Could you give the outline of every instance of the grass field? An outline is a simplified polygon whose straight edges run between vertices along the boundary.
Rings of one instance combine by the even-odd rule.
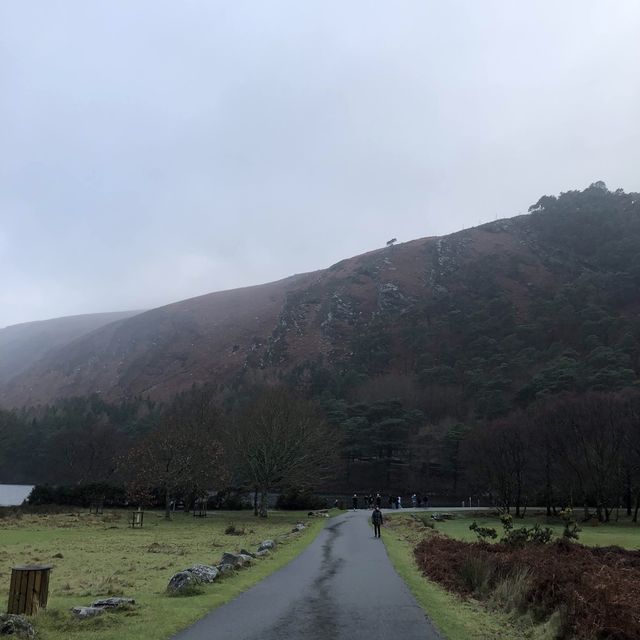
[[[581,530],[579,537],[579,543],[591,546],[609,546],[614,545],[633,550],[640,549],[640,525],[632,523],[629,518],[621,518],[618,522],[594,525],[588,523],[579,523]],[[456,518],[444,522],[434,523],[437,530],[451,537],[470,542],[478,540],[474,532],[469,530],[469,526],[475,519],[478,525],[495,528],[500,538],[502,534],[502,528],[499,518],[495,516],[489,516],[481,512],[476,514],[456,513]],[[513,521],[514,527],[526,526],[530,527],[536,523],[550,527],[558,537],[562,534],[563,526],[558,518],[552,518],[548,520],[543,512],[538,512],[521,519],[514,517]]]
[[[326,519],[310,519],[306,531],[286,537],[296,522],[307,521],[306,513],[272,512],[268,519],[255,518],[251,512],[216,512],[205,519],[193,518],[190,514],[176,513],[173,521],[166,522],[160,513],[147,512],[143,529],[130,529],[127,524],[127,512],[115,511],[98,516],[81,513],[46,515],[24,515],[21,519],[9,518],[0,520],[0,597],[7,602],[10,567],[21,564],[40,563],[53,565],[48,608],[33,618],[41,640],[85,639],[104,640],[125,640],[129,638],[162,639],[189,625],[210,610],[231,599],[291,560],[310,543],[325,524]],[[168,597],[165,593],[166,586],[173,573],[197,563],[216,564],[224,551],[255,550],[257,545],[268,537],[280,542],[275,553],[236,573],[212,584],[203,586],[203,594],[186,597]],[[93,619],[77,620],[68,612],[72,606],[89,604],[96,596],[121,595],[134,598],[137,604],[130,610],[105,614]],[[246,532],[242,535],[226,535],[224,531],[230,523]]]

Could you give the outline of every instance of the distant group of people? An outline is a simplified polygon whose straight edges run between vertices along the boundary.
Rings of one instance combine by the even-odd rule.
[[[379,493],[374,496],[373,494],[369,494],[364,497],[364,508],[370,509],[374,509],[376,507],[380,508],[382,504],[382,498]],[[354,493],[352,499],[352,504],[353,510],[357,510],[359,507],[359,500],[358,495]]]
[[[367,509],[381,508],[383,499],[380,493],[374,494],[368,494],[362,497],[364,502],[363,507]],[[429,508],[429,499],[426,495],[423,497],[418,494],[413,493],[411,497],[411,504],[413,508]],[[402,509],[402,496],[387,495],[387,500],[388,508],[393,509]],[[360,508],[358,495],[354,492],[352,499],[352,507],[355,511]]]
[[[372,510],[371,520],[374,528],[374,535],[377,539],[381,537],[381,527],[384,523],[384,519],[381,510],[383,499],[380,493],[363,495],[363,508]],[[429,499],[426,495],[423,497],[418,494],[414,493],[411,496],[411,504],[413,508],[429,507]],[[391,509],[402,509],[402,497],[389,495],[387,497],[388,507]],[[360,509],[360,500],[356,492],[352,497],[352,507],[354,511]]]

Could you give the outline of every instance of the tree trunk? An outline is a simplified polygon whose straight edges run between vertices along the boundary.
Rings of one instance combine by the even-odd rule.
[[[635,508],[632,520],[636,524],[638,520],[638,513],[640,509],[640,492],[639,490],[636,494]]]
[[[551,467],[549,446],[545,447],[545,491],[546,513],[548,517],[552,515],[552,494],[551,475],[550,471]]]
[[[258,506],[258,489],[256,486],[254,489],[254,501],[253,499],[254,507],[254,516],[258,516],[259,515]]]
[[[268,517],[267,492],[266,488],[260,491],[260,498],[259,513],[260,517]]]
[[[168,490],[165,493],[165,519],[167,520],[171,520],[171,497]]]
[[[589,520],[590,518],[589,506],[588,505],[587,497],[585,495],[584,502],[584,511],[583,518],[585,522]]]

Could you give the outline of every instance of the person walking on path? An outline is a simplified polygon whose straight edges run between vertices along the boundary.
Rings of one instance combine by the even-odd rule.
[[[354,493],[352,500],[352,502],[353,510],[356,511],[358,507],[358,499],[357,494]]]
[[[372,521],[374,528],[374,537],[379,538],[382,536],[380,530],[383,523],[383,516],[378,506],[376,506],[372,513]]]
[[[375,502],[376,507],[380,508],[381,507],[382,499],[381,495],[379,493],[376,495]]]

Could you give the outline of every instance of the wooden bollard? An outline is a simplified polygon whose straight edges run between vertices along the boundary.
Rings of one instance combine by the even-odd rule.
[[[12,568],[7,614],[34,615],[40,608],[46,608],[48,597],[49,580],[51,565],[27,565]]]

